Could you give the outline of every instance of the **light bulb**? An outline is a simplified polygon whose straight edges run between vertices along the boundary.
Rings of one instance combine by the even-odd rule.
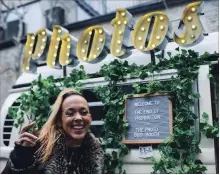
[[[188,16],[187,20],[190,21],[192,20],[192,17],[190,16]]]
[[[192,9],[191,7],[191,12],[195,12],[196,10],[194,6]]]
[[[156,36],[156,39],[159,40],[162,38],[160,36]]]
[[[164,19],[164,17],[162,16],[160,16],[160,21],[163,21]]]
[[[162,24],[160,27],[160,30],[164,30],[164,26]]]

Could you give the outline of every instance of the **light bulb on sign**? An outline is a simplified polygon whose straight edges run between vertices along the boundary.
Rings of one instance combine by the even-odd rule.
[[[179,30],[179,31],[180,34],[178,36],[175,32],[173,38],[176,43],[182,46],[191,46],[197,43],[196,42],[196,41],[200,42],[203,38],[203,33],[202,35],[203,28],[201,23],[199,17],[198,13],[201,11],[202,2],[193,2],[195,3],[188,4],[184,10],[184,11],[182,15],[181,20],[179,27],[180,29],[184,28],[184,30]],[[184,41],[186,42],[183,42]]]
[[[47,58],[47,65],[51,68],[55,67],[60,69],[62,65],[60,63],[61,61],[59,60],[63,58],[60,58],[60,54],[58,53],[60,43],[61,41],[61,45],[60,48],[61,46],[60,53],[62,48],[63,43],[62,45],[61,39],[65,34],[69,34],[68,30],[67,30],[64,28],[58,25],[56,25],[53,27],[53,31],[51,39],[51,44],[50,44],[48,53]],[[56,57],[53,55],[57,55],[59,54],[59,57],[56,56]],[[65,56],[66,54],[66,53],[64,54]],[[64,63],[65,65],[65,60]],[[66,45],[65,47],[67,47]],[[63,53],[61,54],[63,55]]]
[[[103,27],[97,25],[97,26],[90,27],[85,30],[82,34],[79,39],[79,41],[77,44],[76,54],[79,59],[83,61],[94,63],[102,60],[103,56],[106,55],[106,52],[104,48],[105,44],[106,37],[106,33],[103,28]]]
[[[123,8],[118,8],[120,9],[116,9],[116,16],[111,22],[111,23],[114,27],[114,30],[112,36],[110,48],[110,51],[112,55],[120,58],[130,54],[126,48],[130,46],[129,44],[130,31],[131,33],[134,23],[134,21],[131,14]],[[121,41],[120,43],[117,41]],[[119,50],[121,51],[118,51]]]
[[[136,24],[134,30],[132,34],[132,42],[135,48],[141,51],[145,51],[145,52],[153,50],[155,51],[161,50],[165,47],[166,43],[168,42],[166,38],[168,31],[169,27],[168,18],[163,12],[151,12],[153,13],[149,13],[142,17],[141,18]],[[150,23],[153,18],[155,19],[153,25]],[[145,47],[146,40],[148,40],[147,44]],[[150,36],[149,39],[146,37]]]

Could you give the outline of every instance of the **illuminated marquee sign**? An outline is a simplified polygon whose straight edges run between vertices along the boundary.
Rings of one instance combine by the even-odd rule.
[[[68,30],[57,25],[54,26],[52,32],[45,29],[38,30],[36,34],[32,33],[28,33],[25,47],[24,56],[22,63],[22,67],[23,71],[27,71],[36,72],[36,67],[35,60],[45,60],[49,68],[60,68],[65,65],[74,66],[78,64],[78,60],[91,63],[95,63],[100,61],[106,57],[109,53],[114,56],[120,58],[126,58],[131,54],[129,42],[131,36],[131,40],[134,47],[139,51],[148,53],[150,51],[156,52],[160,50],[163,50],[168,42],[167,38],[170,38],[171,25],[169,24],[169,20],[166,14],[162,12],[154,12],[148,13],[140,18],[135,25],[135,22],[130,13],[123,8],[116,9],[116,16],[110,23],[115,27],[111,36],[103,27],[98,25],[87,28],[80,36],[78,41],[74,36],[70,35]],[[196,2],[187,5],[182,15],[179,28],[184,30],[182,32],[178,31],[174,32],[173,39],[176,43],[182,46],[189,46],[194,44],[201,39],[203,36],[202,32],[203,28],[198,16],[201,9],[201,2]]]

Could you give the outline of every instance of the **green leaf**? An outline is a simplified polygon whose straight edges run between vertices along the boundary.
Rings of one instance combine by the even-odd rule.
[[[200,98],[200,94],[198,92],[193,94],[194,97],[199,99]]]
[[[209,73],[208,76],[209,79],[214,77],[213,76],[213,75]]]
[[[203,112],[202,116],[205,121],[208,121],[209,117],[209,115],[207,113]]]

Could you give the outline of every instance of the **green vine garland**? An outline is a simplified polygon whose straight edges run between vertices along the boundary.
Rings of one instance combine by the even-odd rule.
[[[142,93],[169,92],[173,95],[171,96],[174,106],[174,124],[174,132],[172,135],[172,142],[165,141],[157,146],[162,157],[158,160],[152,159],[154,164],[152,173],[204,173],[206,168],[201,161],[196,159],[196,155],[201,152],[198,144],[195,138],[195,121],[198,117],[192,112],[190,108],[194,100],[200,97],[199,93],[193,93],[192,88],[193,82],[197,79],[199,66],[203,64],[210,64],[211,61],[215,61],[218,57],[217,53],[212,54],[206,53],[200,56],[198,53],[191,50],[180,50],[177,47],[178,54],[174,55],[168,52],[169,59],[165,59],[158,55],[160,62],[156,65],[151,64],[138,66],[134,64],[129,65],[127,61],[122,62],[115,60],[107,65],[103,65],[100,71],[94,75],[87,75],[82,67],[78,70],[73,70],[69,77],[56,80],[52,77],[43,80],[41,76],[35,81],[32,84],[29,92],[22,94],[18,100],[20,107],[11,107],[8,114],[13,117],[15,121],[15,126],[20,126],[24,122],[24,118],[34,116],[38,127],[41,128],[47,119],[50,109],[62,87],[74,87],[81,92],[82,89],[79,80],[85,79],[96,76],[101,76],[106,78],[104,79],[110,83],[104,87],[95,87],[93,90],[103,103],[106,114],[103,118],[104,124],[104,134],[102,138],[102,145],[105,152],[105,168],[104,173],[127,173],[123,169],[123,157],[129,153],[128,145],[122,144],[122,134],[126,134],[129,124],[128,122],[123,120],[124,110],[124,95],[128,95],[132,96],[133,94]],[[127,78],[131,78],[138,77],[142,79],[148,77],[148,73],[159,72],[168,69],[177,69],[178,76],[168,81],[152,81],[147,84],[143,84],[137,83],[133,85],[133,91],[129,94],[125,94],[121,88],[115,85],[120,81],[123,81]],[[217,124],[209,125],[207,121],[207,114],[204,113],[200,131],[210,138],[214,138],[218,137],[219,128]],[[105,151],[109,147],[117,150],[110,153]],[[213,77],[210,73],[209,78]]]

